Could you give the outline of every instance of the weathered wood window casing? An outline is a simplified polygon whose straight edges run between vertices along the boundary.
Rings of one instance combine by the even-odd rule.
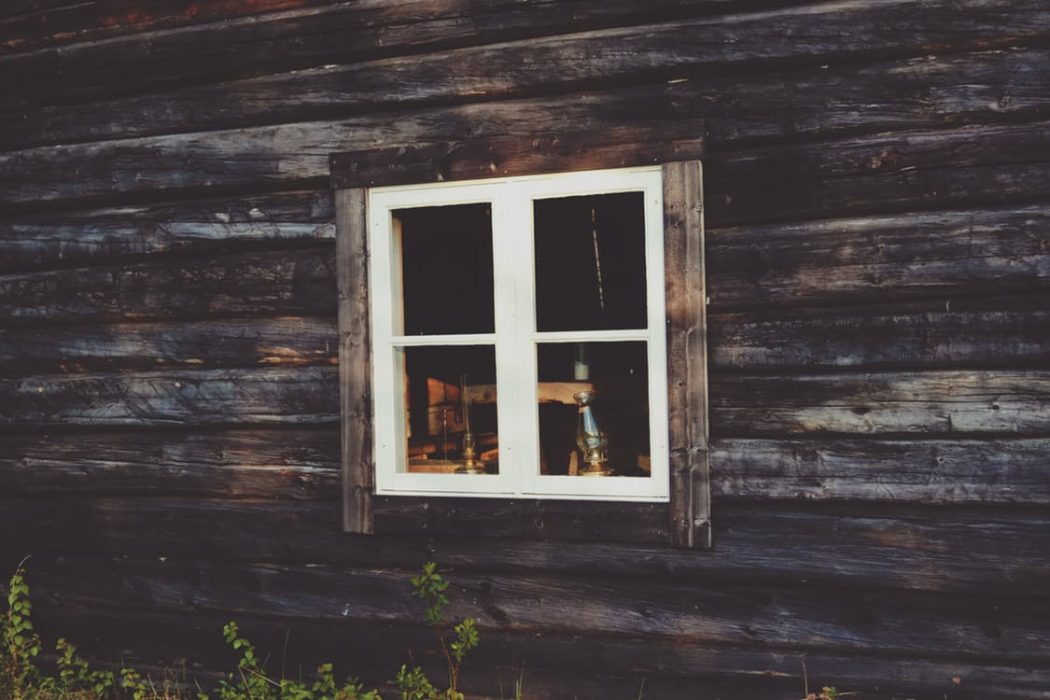
[[[333,174],[337,189],[340,365],[345,530],[357,533],[381,532],[510,536],[667,543],[680,547],[710,546],[710,510],[707,447],[707,407],[701,169],[699,160],[670,161],[657,168],[596,174],[592,195],[603,192],[602,176],[621,183],[633,173],[654,183],[664,211],[649,219],[662,231],[662,257],[647,255],[648,262],[662,262],[665,291],[658,318],[650,319],[650,327],[666,320],[666,334],[650,345],[666,353],[666,380],[661,376],[665,358],[649,362],[651,380],[662,384],[646,395],[656,416],[649,423],[665,434],[654,436],[653,475],[642,479],[561,477],[561,483],[598,483],[579,490],[559,488],[547,493],[520,486],[520,469],[505,469],[503,481],[491,476],[460,475],[418,480],[416,474],[403,474],[415,495],[376,494],[374,373],[376,352],[391,353],[390,326],[381,329],[382,347],[377,347],[368,315],[374,312],[368,283],[369,239],[369,187],[377,181],[350,156],[333,156]],[[446,488],[457,489],[456,479],[486,480],[485,498],[436,496],[417,484],[452,484]],[[603,341],[634,340],[645,335],[638,331],[598,334]],[[451,338],[453,346],[496,339],[494,334]],[[390,439],[389,401],[381,403],[384,439]],[[539,175],[532,169],[489,173],[493,176]],[[390,385],[389,361],[379,357],[382,382]],[[381,199],[384,216],[389,218],[399,199]],[[606,165],[641,166],[620,160],[610,163],[587,163],[584,168]],[[485,193],[511,180],[479,183]],[[578,192],[586,174],[568,176]],[[688,155],[699,155],[701,144],[694,144]],[[431,344],[414,336],[409,345]],[[536,349],[544,334],[532,333]],[[441,203],[441,195],[431,195],[432,202]],[[546,500],[551,497],[592,500]],[[628,484],[646,482],[641,490]],[[515,396],[526,382],[519,381]],[[406,339],[394,337],[395,346]]]

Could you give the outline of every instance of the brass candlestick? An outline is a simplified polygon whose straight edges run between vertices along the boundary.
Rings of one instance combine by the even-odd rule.
[[[460,380],[461,403],[462,407],[464,427],[462,456],[463,464],[455,470],[456,473],[475,474],[486,474],[484,464],[477,460],[476,444],[474,436],[471,430],[470,413],[471,404],[469,396],[469,387],[466,374],[462,374]]]

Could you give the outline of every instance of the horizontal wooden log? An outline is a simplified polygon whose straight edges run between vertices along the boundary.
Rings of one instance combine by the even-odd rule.
[[[959,299],[860,308],[780,309],[770,312],[711,314],[709,328],[713,373],[758,371],[840,371],[846,369],[897,369],[1042,366],[1050,357],[1045,297],[1037,295],[1026,297]],[[335,322],[328,317],[151,322],[92,325],[0,328],[0,374],[33,374],[189,366],[199,368],[326,364],[335,362]]]
[[[523,135],[555,144],[556,139],[588,143],[607,131],[626,143],[639,144],[666,132],[678,140],[695,140],[703,135],[690,130],[699,128],[697,119],[667,97],[655,97],[647,92],[628,91],[615,100],[574,95],[497,104],[475,105],[399,117],[392,125],[390,115],[369,115],[345,121],[328,121],[138,139],[55,148],[46,147],[0,155],[0,199],[11,205],[85,197],[112,196],[122,192],[194,189],[221,185],[272,189],[314,186],[329,181],[329,157],[332,153],[371,151],[371,168],[382,169],[384,157],[393,168],[403,152],[437,151],[443,154],[461,148],[487,166],[494,161],[502,168],[532,156],[520,150]],[[81,174],[75,182],[63,176],[64,185],[55,181],[56,169],[67,167]],[[469,144],[485,142],[493,148],[476,154]],[[21,177],[4,175],[16,168]]]
[[[826,590],[752,584],[696,584],[610,578],[568,579],[542,574],[508,576],[449,572],[449,618],[476,617],[482,636],[488,630],[569,634],[641,636],[696,642],[837,652],[932,655],[985,662],[1040,662],[1050,641],[1050,613],[1023,599],[1000,598],[990,594],[982,598],[889,591],[855,591],[836,604]],[[348,569],[318,565],[308,567],[173,559],[103,559],[92,557],[40,554],[33,557],[30,583],[44,598],[66,605],[104,605],[178,612],[208,611],[230,616],[249,615],[374,623],[404,623],[419,620],[422,604],[413,598],[408,572]]]
[[[81,141],[91,141],[312,119],[454,102],[508,99],[544,92],[599,88],[627,82],[672,83],[658,88],[691,105],[695,117],[706,120],[708,135],[717,143],[766,138],[833,133],[845,130],[883,131],[953,124],[1046,112],[1047,75],[1033,68],[1047,63],[1048,52],[1036,49],[1005,49],[971,54],[906,58],[861,65],[832,63],[818,72],[810,65],[721,76],[728,64],[781,45],[734,17],[715,25],[689,21],[529,40],[429,54],[425,61],[413,56],[275,74],[225,83],[199,85],[96,102],[87,111],[81,104],[57,105],[0,115],[0,148],[7,149]]]
[[[1049,431],[1046,407],[1050,391],[1050,379],[1045,371],[1003,370],[783,376],[748,375],[715,377],[711,384],[712,428],[717,437],[744,437],[833,434],[1040,435]],[[338,417],[335,367],[305,367],[295,369],[182,371],[40,376],[0,379],[0,422],[7,425],[142,425],[276,422],[326,423]]]
[[[712,433],[718,437],[748,437],[774,435],[879,434],[909,433],[939,435],[993,434],[1006,435],[1046,434],[1050,429],[1050,373],[1043,371],[980,371],[927,372],[796,376],[741,376],[713,378],[711,385],[711,409]]]
[[[444,142],[416,147],[403,146],[333,154],[330,162],[333,187],[343,189],[513,176],[658,165],[662,163],[700,160],[705,152],[703,121],[686,119],[678,122],[647,127],[611,127],[598,132],[563,131],[557,134],[539,137],[532,135],[475,138],[467,142]]]
[[[316,0],[212,0],[200,4],[181,0],[155,0],[145,3],[134,0],[56,0],[52,2],[12,3],[0,11],[0,53],[6,54],[26,51],[45,46],[54,46],[112,37],[130,33],[169,28],[207,21],[230,19],[240,16],[291,9],[318,4]]]
[[[339,443],[335,430],[243,430],[196,432],[140,430],[65,434],[57,431],[0,435],[0,484],[11,494],[174,495],[271,499],[338,498]],[[794,500],[958,504],[1050,504],[1050,443],[1045,439],[991,440],[792,440],[728,439],[714,441],[711,452],[714,497],[727,500],[778,501]],[[630,530],[634,526],[623,517],[594,521],[584,503],[574,508],[544,501],[513,504],[442,499],[425,507],[414,499],[392,498],[381,501],[379,512],[384,532],[475,533],[485,518],[487,535],[660,542],[667,519],[655,512],[648,532]]]
[[[462,680],[470,698],[503,698],[520,676],[529,697],[557,697],[557,691],[572,692],[579,697],[619,697],[627,687],[633,694],[643,683],[646,697],[695,699],[698,692],[732,692],[728,697],[750,700],[798,700],[808,678],[810,687],[834,684],[843,692],[862,692],[865,698],[887,698],[948,691],[949,696],[985,693],[996,697],[1045,698],[1050,682],[1046,669],[937,660],[885,658],[841,653],[809,652],[797,654],[686,643],[546,634],[534,635],[488,630],[465,666]],[[191,676],[207,669],[227,670],[236,658],[220,637],[223,620],[206,614],[116,610],[109,608],[64,608],[39,600],[33,617],[47,642],[61,636],[71,639],[86,653],[102,659],[124,659],[128,665],[185,666]],[[314,668],[325,660],[333,661],[338,674],[353,673],[372,685],[385,681],[412,650],[412,659],[428,668],[440,662],[431,630],[383,625],[237,617],[240,629],[268,659],[271,672]]]
[[[0,328],[0,375],[20,375],[62,372],[86,372],[117,369],[199,368],[277,366],[332,365],[337,364],[335,320],[330,318],[291,317],[286,318],[92,325],[52,325],[41,327]]]
[[[51,225],[10,223],[0,225],[0,273],[36,267],[82,265],[171,252],[212,252],[234,244],[248,247],[334,239],[334,224],[257,222],[249,223],[175,222],[154,223],[116,222],[112,221],[94,222]]]
[[[708,343],[712,356],[712,373],[767,370],[785,373],[793,371],[839,371],[847,369],[992,368],[1015,368],[1019,366],[1045,366],[1050,358],[1050,294],[1037,294],[1021,297],[947,298],[913,303],[855,307],[799,308],[776,307],[772,310],[709,314]],[[728,285],[738,281],[725,274],[719,275]],[[832,302],[830,297],[813,299]]]
[[[264,67],[300,68],[394,53],[414,53],[427,47],[487,43],[518,37],[585,29],[606,23],[630,23],[643,17],[729,9],[729,3],[705,1],[687,9],[679,2],[622,3],[616,9],[594,2],[578,2],[567,8],[541,3],[514,6],[504,0],[473,4],[466,13],[457,2],[396,4],[377,3],[364,7],[345,2],[325,10],[296,11],[246,18],[159,33],[0,57],[0,80],[34,74],[40,78],[4,100],[7,110],[26,103],[43,103],[119,93],[230,76],[265,72]],[[922,13],[912,3],[899,0],[874,6],[864,3],[811,6],[702,20],[697,25],[695,39],[730,59],[749,60],[776,57],[898,51],[924,53],[951,46],[984,46],[1014,43],[1044,35],[1048,20],[1044,6],[1032,0],[967,0],[961,3],[927,2]],[[756,37],[755,43],[740,47],[739,34]],[[121,80],[112,76],[119,69]]]
[[[339,443],[337,430],[316,430],[171,432],[167,431],[104,432],[68,434],[57,432],[28,435],[0,435],[0,483],[7,492],[40,495],[63,493],[122,494],[275,499],[336,498],[339,491]]]
[[[33,425],[141,425],[146,426],[246,424],[330,424],[338,421],[338,382],[335,367],[302,367],[289,369],[220,370],[93,374],[0,379],[0,426]]]
[[[1050,504],[1050,439],[945,441],[857,440],[848,441],[727,439],[715,441],[711,447],[712,491],[715,498],[761,500],[843,500],[958,504],[987,503]]]
[[[910,132],[825,142],[771,147],[721,155],[713,153],[705,162],[705,197],[708,224],[716,227],[736,223],[962,206],[1008,203],[1047,198],[1050,153],[1050,129],[1043,123],[985,127],[969,127],[951,131]]]
[[[521,3],[499,0],[472,3],[468,11],[456,0],[433,2],[326,3],[328,7],[308,8],[112,38],[6,56],[0,59],[0,76],[33,74],[54,86],[28,85],[5,101],[9,106],[140,90],[161,86],[324,64],[337,60],[348,61],[395,53],[416,53],[429,47],[488,42],[639,20],[649,12],[649,17],[711,12],[734,5],[723,0],[665,0],[618,3],[615,8],[595,0],[578,0],[568,7],[549,3]],[[744,6],[773,6],[793,2],[759,1]],[[111,73],[120,70],[123,80],[116,80]]]
[[[550,539],[555,541],[578,540],[589,542],[641,543],[658,546],[671,546],[669,505],[665,504],[529,499],[415,498],[400,496],[373,496],[372,501],[374,532],[391,535],[425,533],[432,537],[478,537]]]
[[[392,126],[389,115],[365,115],[356,119],[144,138],[58,148],[44,147],[0,155],[0,198],[12,205],[42,207],[49,201],[118,196],[122,193],[194,190],[209,186],[296,187],[319,184],[327,178],[329,153],[372,151],[370,167],[395,166],[403,152],[441,151],[476,142],[515,144],[523,137],[547,139],[613,131],[625,143],[635,143],[661,131],[677,134],[676,125],[697,123],[689,105],[678,104],[671,93],[626,88],[613,93],[597,93],[444,108],[400,116]],[[970,205],[975,202],[1006,203],[1044,197],[1050,133],[1042,123],[873,136],[728,153],[712,152],[704,164],[708,223],[713,226],[784,218]],[[512,148],[505,153],[486,153],[486,163],[519,156]]]
[[[301,250],[248,253],[138,263],[106,268],[74,268],[0,276],[0,321],[41,321],[46,320],[115,321],[131,319],[244,315],[331,314],[335,310],[334,251],[331,246]]]
[[[1050,278],[1050,209],[1042,205],[1007,209],[918,213],[712,229],[708,233],[708,290],[713,311],[743,307],[763,308],[786,303],[856,303],[959,294],[1022,292],[1045,289]],[[717,187],[713,177],[706,178],[710,187]]]
[[[28,216],[8,217],[0,221],[4,231],[11,231],[20,226],[28,227],[53,228],[64,226],[108,226],[133,224],[143,226],[175,222],[227,224],[301,224],[308,223],[317,225],[330,224],[334,219],[334,203],[330,187],[313,189],[294,189],[283,191],[233,195],[227,193],[212,197],[196,198],[181,198],[143,203],[123,203],[110,207],[69,210],[46,209]]]
[[[74,496],[10,497],[5,490],[0,500],[0,548],[16,553],[57,552],[97,555],[165,556],[232,561],[315,563],[371,568],[397,567],[415,569],[429,559],[463,572],[561,572],[592,577],[597,572],[612,580],[630,578],[701,582],[759,580],[772,585],[821,585],[1044,597],[1050,589],[1050,567],[1045,554],[1050,544],[1050,519],[1036,511],[944,508],[915,510],[878,504],[872,508],[790,510],[771,503],[747,504],[715,503],[713,552],[682,552],[663,546],[561,541],[467,538],[431,538],[429,534],[352,536],[341,532],[341,501],[221,500]]]

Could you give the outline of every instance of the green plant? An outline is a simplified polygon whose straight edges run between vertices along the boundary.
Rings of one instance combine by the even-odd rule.
[[[835,699],[841,696],[835,687],[824,686],[819,694],[812,693],[808,693],[805,700],[837,700]]]
[[[77,651],[76,646],[65,639],[58,639],[54,661],[57,673],[50,675],[40,672],[35,662],[41,651],[41,643],[31,621],[32,608],[22,560],[10,580],[6,610],[0,618],[0,700],[185,700],[189,699],[172,675],[160,683],[132,668],[122,667],[118,675],[110,671],[94,669]],[[320,664],[311,680],[275,679],[267,674],[264,661],[250,640],[243,636],[234,621],[223,627],[224,639],[239,656],[236,669],[221,680],[215,695],[216,700],[383,700],[377,690],[366,690],[353,676],[338,684],[331,663]],[[461,668],[466,656],[480,643],[475,619],[467,618],[452,625],[445,620],[448,582],[438,573],[436,563],[427,563],[419,575],[412,578],[413,594],[426,602],[424,618],[437,632],[441,650],[447,665],[449,680],[446,690],[439,689],[418,666],[402,665],[394,681],[404,700],[465,700],[458,687]],[[523,698],[523,669],[515,687],[515,700]],[[198,690],[195,700],[209,700],[209,695]]]
[[[440,647],[446,661],[448,676],[448,688],[444,691],[439,691],[419,667],[402,666],[394,682],[401,693],[402,700],[464,700],[464,696],[459,690],[459,677],[463,662],[468,652],[477,647],[480,641],[475,618],[465,618],[453,626],[451,641],[446,636],[447,625],[444,614],[445,609],[449,602],[445,594],[450,584],[438,573],[436,562],[426,562],[420,575],[413,577],[410,581],[414,589],[413,595],[425,600],[424,620],[437,630]]]
[[[223,630],[225,640],[233,649],[241,654],[236,673],[231,673],[219,683],[218,700],[382,700],[377,690],[365,690],[356,678],[348,678],[341,685],[336,682],[332,663],[324,663],[317,668],[316,677],[312,684],[299,680],[284,679],[274,680],[268,676],[253,644],[241,635],[236,622],[229,622]],[[207,700],[207,696],[202,694],[198,700]]]
[[[87,661],[78,655],[76,648],[73,644],[60,637],[55,648],[59,655],[57,662],[59,673],[57,684],[61,693],[68,694],[79,692],[89,692],[100,698],[107,696],[116,685],[115,677],[113,673],[109,671],[92,669]],[[54,679],[49,677],[42,685],[46,689]],[[143,695],[132,700],[146,700],[147,696]]]
[[[4,696],[18,700],[28,697],[38,676],[34,661],[40,652],[40,638],[35,634],[31,619],[32,606],[29,596],[29,586],[25,581],[24,558],[10,579],[7,599],[8,609],[3,618],[0,639],[2,646],[0,650],[0,691],[4,691]]]

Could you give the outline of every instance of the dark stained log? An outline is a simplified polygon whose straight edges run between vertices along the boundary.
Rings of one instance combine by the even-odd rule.
[[[10,0],[12,6],[0,10],[0,53],[16,53],[46,46],[53,46],[107,38],[123,34],[168,28],[195,23],[228,19],[240,16],[325,4],[331,0],[211,0],[202,3],[189,0],[152,0],[145,2],[134,0],[55,0],[48,2],[20,3]]]
[[[0,58],[0,83],[31,74],[39,78],[5,100],[7,110],[26,104],[72,100],[248,74],[360,60],[383,55],[416,53],[430,48],[489,43],[556,32],[563,33],[609,23],[627,23],[669,12],[680,17],[684,10],[679,2],[618,3],[616,9],[594,2],[560,5],[493,0],[472,4],[466,12],[460,2],[340,4],[327,11],[301,11],[201,25],[178,30],[56,48]],[[840,5],[820,3],[799,8],[743,14],[745,8],[722,2],[701,2],[684,12],[733,8],[738,13],[694,22],[679,21],[682,43],[699,43],[725,61],[874,53],[907,52],[923,54],[949,47],[992,47],[1019,43],[1045,35],[1050,18],[1038,0],[967,0],[961,3],[932,0],[919,8],[906,0],[893,0],[872,6],[865,3]],[[741,41],[742,36],[754,38],[754,42]],[[572,56],[552,58],[570,61]]]
[[[410,535],[423,532],[432,537],[470,537],[521,538],[599,542],[638,543],[666,546],[672,542],[678,546],[709,547],[709,520],[703,525],[696,525],[695,539],[691,542],[672,541],[667,504],[529,499],[487,499],[436,497],[372,496],[371,508],[375,532],[390,535]]]
[[[759,52],[771,44],[764,32],[739,31],[732,43],[711,47],[711,27],[704,27],[705,39],[688,40],[681,35],[691,27],[672,24],[563,36],[430,54],[424,61],[413,55],[344,66],[329,66],[217,84],[194,85],[152,94],[140,94],[90,104],[57,105],[0,115],[0,148],[9,149],[51,144],[296,121],[444,103],[515,98],[537,93],[584,89],[591,92],[626,82],[648,83],[650,93],[666,93],[691,106],[695,116],[707,120],[709,136],[717,143],[763,138],[790,137],[863,129],[871,131],[927,127],[1042,113],[1049,107],[1047,75],[1036,68],[1050,60],[1047,51],[1038,49],[1005,49],[960,55],[924,56],[861,65],[832,63],[820,72],[806,66],[723,76],[727,51],[743,52],[754,42]]]
[[[29,86],[8,102],[15,104],[62,99],[61,91],[79,97],[101,94],[139,91],[147,87],[218,79],[227,76],[259,74],[274,69],[300,68],[337,60],[354,61],[396,52],[417,53],[431,47],[490,42],[625,21],[647,12],[681,14],[682,3],[674,0],[620,3],[615,9],[594,0],[561,5],[549,3],[521,3],[496,0],[472,3],[467,10],[456,0],[420,2],[332,3],[328,8],[310,9],[191,26],[172,31],[144,33],[111,39],[84,43],[4,57],[0,65],[0,76],[13,75],[20,71],[36,74],[55,87]],[[692,5],[716,10],[729,4],[722,0],[693,0]],[[119,69],[124,76],[124,83],[107,74]]]
[[[671,148],[664,137],[698,139],[702,133],[679,133],[686,126],[699,124],[686,105],[682,108],[668,98],[658,99],[647,92],[628,91],[614,95],[572,95],[495,104],[472,105],[400,116],[392,124],[390,115],[367,115],[351,120],[318,122],[76,145],[60,148],[40,148],[0,155],[0,197],[9,204],[36,203],[82,197],[113,197],[120,193],[191,189],[219,185],[261,188],[314,186],[329,179],[329,154],[370,149],[371,166],[394,167],[402,157],[415,164],[422,153],[447,157],[450,148],[463,147],[464,167],[489,166],[494,156],[527,163],[533,155],[521,137],[535,138],[548,145],[542,150],[550,164],[563,152],[554,140],[564,137],[571,158],[582,145],[604,146],[606,161],[619,155],[609,150],[612,136],[637,145],[651,137]],[[58,171],[79,173],[74,180],[64,175],[56,181]],[[494,154],[479,148],[494,147]],[[425,178],[433,177],[428,166]]]
[[[331,424],[338,420],[338,389],[336,369],[331,367],[300,367],[286,369],[218,370],[88,374],[84,375],[46,375],[24,378],[0,378],[0,426],[40,425],[157,426],[244,424]]]
[[[209,198],[183,198],[165,201],[132,204],[126,202],[110,207],[69,211],[49,208],[34,215],[4,218],[0,224],[6,232],[16,227],[109,226],[135,224],[141,226],[175,222],[226,224],[301,224],[308,223],[317,225],[330,224],[334,219],[334,207],[331,189],[327,186],[323,188],[234,195],[227,194]]]
[[[801,653],[722,647],[677,641],[624,639],[552,634],[530,634],[487,630],[480,646],[471,653],[462,678],[470,698],[503,698],[522,674],[528,698],[555,698],[568,691],[582,698],[634,697],[643,678],[645,697],[696,700],[698,692],[711,691],[712,696],[765,700],[799,700],[804,683]],[[221,639],[222,620],[210,614],[120,610],[105,607],[63,608],[40,600],[34,608],[34,620],[47,642],[64,635],[86,653],[101,658],[123,658],[136,669],[144,662],[157,666],[178,666],[182,659],[191,674],[206,669],[229,669],[236,659]],[[811,688],[833,683],[843,692],[863,692],[863,698],[925,697],[920,693],[946,692],[951,697],[987,696],[1032,699],[1049,697],[1050,675],[1044,668],[940,660],[902,659],[809,651],[804,658]],[[325,659],[334,661],[337,673],[353,673],[374,684],[386,680],[411,650],[413,660],[426,666],[439,661],[432,630],[377,624],[290,620],[237,616],[240,629],[269,658],[272,669],[312,669]],[[149,633],[164,628],[164,636]]]
[[[576,131],[574,127],[557,129],[551,134],[528,134],[490,138],[481,137],[413,146],[381,147],[370,150],[335,154],[331,159],[332,182],[336,188],[357,188],[430,182],[641,166],[701,158],[704,154],[703,121],[685,119],[679,122],[649,126],[611,126],[598,132]]]
[[[172,432],[147,430],[83,433],[0,434],[0,483],[7,492],[34,495],[75,493],[128,496],[142,495],[292,499],[338,497],[340,452],[335,430],[317,430]],[[711,460],[713,494],[720,500],[778,501],[793,500],[958,504],[1050,505],[1050,443],[1045,439],[983,440],[790,440],[728,439],[713,442]],[[480,523],[488,518],[493,534],[537,537],[656,541],[662,531],[655,511],[645,521],[623,519],[623,510],[604,508],[621,519],[594,522],[588,503],[564,507],[544,502],[501,503],[494,508],[483,503],[441,500],[426,507],[418,500],[391,499],[383,501],[386,532],[460,532],[468,535],[482,529]]]
[[[0,434],[0,482],[5,492],[41,495],[62,493],[129,494],[231,498],[291,499],[334,498],[338,490],[338,438],[334,429],[317,430],[172,432],[139,430],[135,432]]]
[[[712,491],[717,498],[757,500],[844,500],[957,504],[984,503],[1050,504],[1050,439],[923,441],[885,440],[779,440],[729,439],[716,441],[712,446]]]
[[[1032,435],[1050,431],[1046,408],[1050,391],[1050,379],[1045,371],[991,370],[810,375],[747,375],[714,377],[711,384],[712,430],[719,438],[779,435],[828,434]],[[247,422],[327,423],[339,417],[335,368],[330,367],[303,367],[299,368],[48,375],[0,379],[0,423],[8,425],[123,425],[206,424]]]
[[[338,190],[335,195],[338,227],[336,246],[338,296],[338,351],[339,355],[340,427],[343,527],[346,532],[361,534],[374,533],[373,499],[375,472],[373,445],[373,415],[369,313],[367,189]]]
[[[41,206],[60,199],[115,197],[121,193],[193,190],[210,186],[298,187],[318,184],[328,176],[328,154],[342,152],[367,153],[368,168],[399,168],[403,161],[414,164],[459,149],[473,173],[493,162],[492,153],[472,151],[494,144],[513,159],[531,156],[515,150],[525,137],[547,144],[564,137],[569,150],[575,142],[608,146],[609,137],[635,144],[647,137],[682,139],[697,120],[690,105],[677,102],[672,93],[627,89],[612,93],[596,93],[460,106],[399,115],[393,124],[389,115],[365,115],[352,119],[134,139],[56,148],[44,147],[0,155],[0,195],[8,204]],[[991,202],[1003,203],[1046,196],[1050,131],[1043,122],[873,136],[763,148],[733,153],[712,151],[705,160],[708,224],[713,226],[790,217],[861,213]]]
[[[89,555],[174,556],[196,559],[285,563],[324,563],[352,567],[398,567],[414,570],[430,559],[458,571],[524,573],[546,571],[619,580],[629,578],[668,581],[762,581],[770,585],[832,585],[858,589],[882,588],[1045,597],[1050,589],[1050,565],[1045,554],[1050,545],[1050,518],[1038,511],[943,508],[908,509],[880,503],[866,509],[858,505],[807,511],[784,509],[772,503],[740,504],[717,502],[713,552],[700,552],[625,543],[501,539],[433,537],[423,529],[409,536],[372,535],[363,537],[341,533],[341,500],[319,501],[98,497],[12,497],[5,491],[0,501],[0,547],[16,554],[55,552]]]
[[[0,273],[39,267],[113,263],[115,259],[153,255],[158,253],[212,251],[233,245],[267,244],[271,246],[299,242],[334,239],[333,224],[256,222],[250,223],[177,222],[141,223],[126,220],[122,222],[111,221],[72,223],[54,225],[40,224],[0,223]]]
[[[96,321],[229,315],[328,314],[335,310],[334,255],[331,246],[310,249],[234,254],[195,258],[152,261],[112,267],[74,268],[0,276],[0,321],[30,321],[57,320]]]
[[[331,12],[303,12],[205,25],[160,34],[36,51],[26,55],[0,58],[0,78],[34,74],[41,79],[4,99],[8,110],[24,104],[59,102],[241,75],[371,58],[466,43],[477,44],[584,29],[589,25],[642,19],[647,12],[650,20],[672,6],[677,16],[683,11],[679,2],[619,3],[623,6],[594,13],[596,2],[558,7],[543,2],[510,5],[506,0],[472,4],[465,12],[460,2],[381,4],[358,8],[351,4],[333,7]],[[925,13],[912,3],[899,0],[878,4],[816,5],[691,21],[677,20],[674,27],[647,27],[647,33],[667,33],[672,44],[696,44],[708,61],[731,62],[852,54],[898,52],[924,55],[945,47],[983,47],[1021,43],[1046,34],[1047,8],[1031,0],[968,1],[962,6],[941,1],[924,3]],[[631,29],[607,31],[596,44],[579,51],[590,55],[613,54],[617,48],[646,50],[630,44]],[[575,54],[557,49],[539,43],[534,62],[571,65]],[[688,50],[684,58],[671,54],[677,63],[690,64]],[[438,64],[434,77],[449,75]],[[121,82],[109,75],[120,67]],[[459,68],[471,62],[449,64]]]
[[[825,142],[761,148],[743,152],[711,155],[705,162],[708,222],[712,226],[793,218],[816,217],[992,203],[1002,204],[1050,196],[1050,130],[1045,122],[987,127],[966,127],[951,131],[907,132]]]
[[[666,581],[603,578],[567,579],[539,573],[510,576],[449,572],[449,618],[476,617],[482,635],[489,630],[570,634],[644,636],[668,640],[739,645],[749,647],[887,654],[929,654],[983,662],[1045,662],[1042,651],[1050,640],[1050,610],[1029,600],[987,595],[982,598],[900,591],[855,591],[836,600],[825,589],[711,582],[698,585]],[[374,623],[417,622],[422,607],[407,581],[412,572],[397,571],[213,562],[177,559],[102,559],[93,557],[38,554],[33,557],[31,586],[44,598],[64,606],[103,605],[181,612],[204,610],[229,616],[246,615]]]
[[[1050,361],[1050,293],[1019,297],[947,298],[906,304],[808,309],[777,308],[773,311],[713,314],[708,318],[713,371],[841,371],[849,369],[988,368],[1015,368],[1019,366],[1046,366]]]
[[[711,229],[708,236],[710,265],[708,286],[713,310],[798,303],[884,302],[895,299],[968,293],[1028,292],[1045,287],[1050,279],[1050,209],[1042,205],[1007,209],[917,213]],[[721,186],[712,175],[706,179],[709,190]],[[989,185],[974,179],[974,192]],[[811,178],[805,186],[819,187],[820,181]],[[763,178],[759,171],[751,173],[756,180]],[[930,154],[932,159],[942,153],[938,150]],[[963,174],[968,168],[960,167],[956,172]],[[850,157],[842,153],[843,163]]]
[[[719,438],[786,435],[859,434],[884,434],[907,433],[938,435],[1015,435],[1050,433],[1050,371],[995,371],[977,370],[792,376],[753,376],[711,377],[712,433]]]
[[[185,322],[131,323],[88,325],[55,325],[0,328],[0,375],[25,375],[34,373],[81,372],[118,369],[133,369],[298,366],[316,364],[337,364],[336,329],[334,319],[307,317],[267,318]]]
[[[662,167],[664,216],[665,296],[667,323],[667,364],[670,479],[669,526],[672,545],[681,548],[709,548],[711,544],[711,507],[709,451],[707,319],[706,308],[702,169],[699,160],[666,164]]]

